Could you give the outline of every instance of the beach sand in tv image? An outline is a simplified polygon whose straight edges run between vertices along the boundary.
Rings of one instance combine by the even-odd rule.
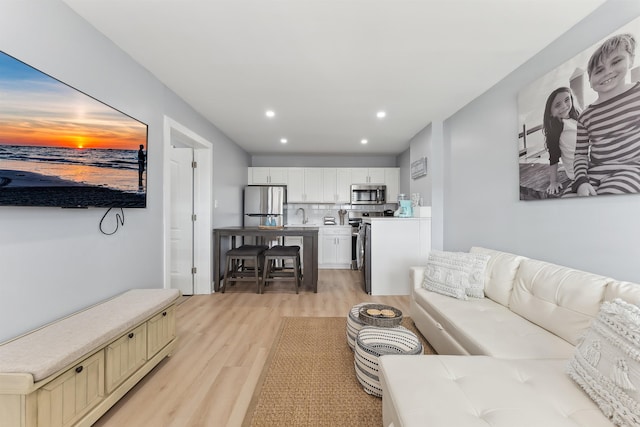
[[[0,167],[0,205],[11,206],[102,207],[146,207],[147,155],[147,125],[39,71],[0,51]]]

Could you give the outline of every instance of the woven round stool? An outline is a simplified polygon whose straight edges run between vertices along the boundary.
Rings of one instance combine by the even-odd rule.
[[[378,358],[383,355],[392,354],[396,355],[401,354],[410,355],[423,354],[423,347],[417,336],[412,332],[401,326],[390,328],[386,328],[371,326],[366,326],[360,329],[356,338],[355,357],[354,361],[356,377],[367,393],[375,396],[382,397],[382,391],[379,379],[379,371]]]
[[[346,332],[347,342],[352,351],[355,349],[355,343],[356,337],[360,329],[366,325],[359,317],[359,311],[361,307],[370,303],[366,302],[362,302],[352,307],[347,318]]]

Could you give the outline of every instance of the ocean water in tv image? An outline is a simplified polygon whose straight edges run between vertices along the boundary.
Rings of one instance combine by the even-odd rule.
[[[69,148],[14,145],[0,145],[0,204],[28,206],[97,206],[144,207],[146,203],[146,161],[139,162],[139,150]],[[147,152],[143,151],[143,160]]]
[[[0,145],[0,169],[6,169],[4,165],[11,165],[21,171],[36,173],[69,181],[68,185],[87,185],[103,187],[133,193],[144,191],[139,184],[138,175],[139,171],[138,154],[137,150],[99,149],[89,149],[21,146]],[[32,185],[37,185],[39,181],[35,181]]]

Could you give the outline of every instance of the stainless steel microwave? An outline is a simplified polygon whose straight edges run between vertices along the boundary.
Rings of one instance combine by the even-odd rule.
[[[371,185],[355,184],[351,186],[351,205],[377,205],[386,203],[386,185]]]

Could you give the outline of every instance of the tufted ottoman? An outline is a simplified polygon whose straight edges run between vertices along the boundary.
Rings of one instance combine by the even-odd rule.
[[[383,355],[415,355],[423,353],[423,347],[417,336],[412,332],[401,326],[390,328],[384,328],[372,326],[365,326],[360,329],[356,338],[354,365],[357,379],[361,384],[366,392],[375,396],[382,397],[382,389],[379,378],[379,371],[378,358]]]
[[[348,346],[353,350],[355,349],[355,343],[356,337],[360,329],[366,325],[359,317],[359,311],[361,307],[371,303],[365,302],[361,303],[353,306],[351,309],[347,318],[346,333]]]

